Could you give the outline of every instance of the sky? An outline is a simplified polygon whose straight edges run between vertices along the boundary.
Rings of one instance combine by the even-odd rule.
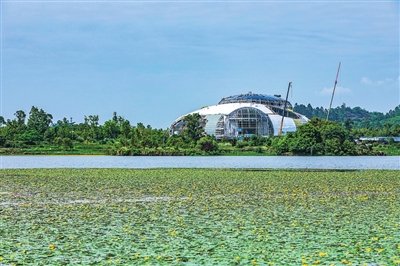
[[[289,82],[293,82],[288,100],[293,104],[310,104],[314,107],[329,107],[339,63],[341,65],[332,107],[344,105],[354,108],[358,106],[369,111],[388,112],[400,104],[399,81],[399,1],[147,1],[26,1],[2,0],[1,5],[1,86],[0,113],[5,119],[14,119],[15,111],[22,110],[28,115],[32,105],[53,115],[53,122],[67,118],[77,123],[83,122],[85,116],[98,115],[101,124],[112,118],[113,112],[135,124],[140,122],[153,127],[166,129],[178,117],[202,107],[217,104],[223,97],[251,92],[269,95],[280,94],[285,98]]]

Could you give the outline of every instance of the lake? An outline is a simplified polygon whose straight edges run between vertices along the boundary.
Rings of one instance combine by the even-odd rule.
[[[126,157],[114,156],[38,156],[0,156],[0,168],[6,169],[13,168],[136,168],[140,169],[153,168],[254,168],[277,169],[295,168],[305,169],[309,168],[314,169],[377,169],[400,170],[400,156],[318,156],[314,157],[302,156],[130,156]]]

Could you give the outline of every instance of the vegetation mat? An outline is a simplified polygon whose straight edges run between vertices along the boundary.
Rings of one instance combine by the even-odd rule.
[[[353,171],[246,171],[223,169],[150,169],[146,170],[124,169],[1,169],[0,174],[0,265],[108,265],[112,264],[139,265],[253,265],[400,265],[400,182],[399,171],[375,170]]]

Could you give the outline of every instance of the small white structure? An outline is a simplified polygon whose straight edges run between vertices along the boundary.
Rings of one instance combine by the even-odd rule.
[[[247,94],[235,95],[224,98],[216,105],[204,107],[188,114],[199,113],[204,120],[204,130],[209,135],[214,135],[218,140],[224,137],[231,138],[236,138],[247,137],[252,135],[265,136],[278,135],[283,113],[285,117],[283,121],[282,132],[283,135],[289,132],[294,132],[298,126],[308,121],[308,118],[303,115],[293,112],[291,103],[287,102],[286,106],[286,110],[283,110],[286,101],[277,95],[273,96],[259,94],[255,94],[250,92]],[[181,134],[184,128],[183,119],[187,114],[181,116],[172,123],[170,129],[170,134]]]

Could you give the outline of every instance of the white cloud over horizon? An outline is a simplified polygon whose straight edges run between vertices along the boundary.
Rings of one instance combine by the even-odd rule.
[[[380,80],[374,81],[367,77],[362,77],[361,79],[361,83],[368,85],[377,86],[385,85],[390,84],[396,82],[395,80],[391,78],[387,78]],[[398,77],[397,82],[400,80]]]

